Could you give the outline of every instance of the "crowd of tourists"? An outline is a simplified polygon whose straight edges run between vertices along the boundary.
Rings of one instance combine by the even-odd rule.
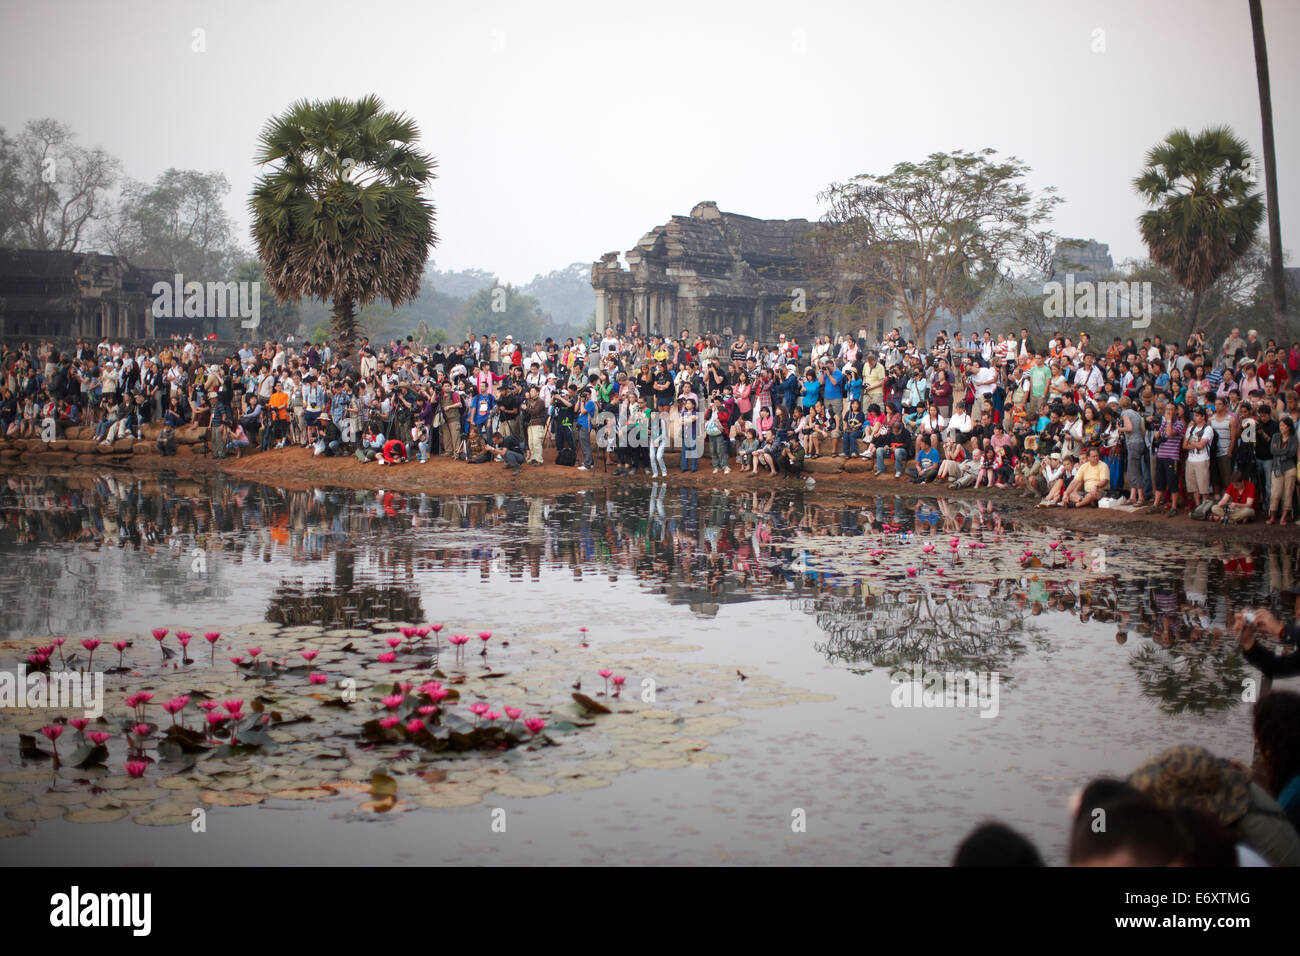
[[[0,431],[11,437],[39,437],[65,423],[93,425],[96,440],[140,437],[145,423],[162,421],[161,451],[174,447],[174,429],[190,423],[208,428],[213,457],[296,444],[388,465],[445,455],[519,470],[544,463],[544,447],[553,446],[555,463],[589,471],[599,464],[617,474],[696,472],[705,457],[713,471],[798,475],[816,458],[864,459],[873,475],[955,488],[1003,487],[1038,496],[1043,506],[1124,508],[1236,521],[1291,522],[1296,514],[1297,421],[1300,417],[1300,343],[1280,344],[1236,329],[1220,344],[1198,332],[1181,345],[1151,338],[1095,343],[1087,332],[1035,341],[1028,332],[936,337],[925,346],[894,332],[875,342],[863,332],[807,340],[784,335],[769,343],[682,332],[675,338],[641,334],[636,327],[558,341],[516,343],[511,335],[472,335],[457,345],[418,346],[411,338],[339,353],[328,343],[251,343],[223,356],[204,355],[213,345],[188,339],[157,350],[83,341],[64,354],[48,346],[6,348],[1,356]]]

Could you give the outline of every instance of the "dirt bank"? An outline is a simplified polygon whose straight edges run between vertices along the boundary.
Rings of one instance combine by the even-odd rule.
[[[197,432],[191,432],[176,457],[160,458],[152,441],[125,440],[110,450],[84,452],[76,439],[57,443],[53,450],[36,442],[16,448],[13,443],[0,444],[0,472],[34,475],[84,474],[109,469],[154,475],[167,470],[188,478],[220,472],[242,479],[295,489],[329,486],[437,494],[526,493],[558,494],[582,489],[651,482],[649,476],[617,476],[599,466],[591,472],[554,466],[552,449],[547,449],[547,466],[526,465],[518,478],[499,463],[473,465],[443,458],[397,466],[362,463],[354,457],[322,458],[301,447],[211,460]],[[1201,542],[1282,543],[1300,541],[1297,527],[1266,526],[1262,521],[1232,526],[1193,521],[1184,515],[1175,518],[1097,509],[1035,508],[1035,499],[1006,489],[952,490],[925,486],[926,497],[994,501],[1007,518],[1075,530]],[[906,480],[873,477],[867,462],[820,459],[808,462],[807,476],[815,480],[810,489],[805,481],[742,473],[737,467],[728,475],[714,475],[707,458],[698,472],[686,473],[671,467],[667,484],[747,493],[799,487],[819,499],[856,501],[874,507],[873,497],[883,494],[914,500],[923,491]]]

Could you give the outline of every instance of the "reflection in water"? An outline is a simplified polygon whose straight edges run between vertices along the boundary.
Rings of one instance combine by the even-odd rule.
[[[884,580],[869,573],[864,555],[884,537],[904,533],[924,542],[954,535],[989,543],[991,549],[1015,547],[1021,532],[989,503],[886,495],[846,500],[812,500],[800,489],[740,494],[717,490],[631,485],[556,495],[433,496],[330,489],[292,491],[215,476],[202,482],[163,477],[8,478],[0,490],[0,629],[5,635],[96,632],[119,626],[125,606],[169,609],[194,603],[242,614],[240,593],[254,582],[277,581],[265,618],[286,623],[347,623],[374,618],[422,620],[421,576],[449,572],[532,582],[560,572],[576,582],[630,579],[669,602],[710,617],[739,602],[783,599],[814,618],[826,636],[819,649],[829,661],[852,668],[938,663],[990,670],[1005,669],[1030,648],[1050,654],[1046,622],[1066,614],[1080,622],[1113,623],[1117,642],[1128,647],[1139,686],[1168,712],[1222,710],[1240,703],[1242,679],[1251,674],[1225,628],[1228,615],[1242,605],[1263,604],[1298,580],[1296,547],[1197,546],[1195,552],[1167,543],[1095,539],[1111,554],[1139,557],[1111,573],[1078,577],[1029,574],[1014,561],[990,562],[983,576],[955,571],[941,586],[933,576]],[[774,628],[787,621],[773,609]]]

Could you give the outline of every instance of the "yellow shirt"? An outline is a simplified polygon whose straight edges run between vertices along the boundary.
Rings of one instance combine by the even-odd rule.
[[[1109,482],[1109,469],[1106,464],[1099,462],[1094,465],[1090,463],[1085,463],[1079,467],[1076,473],[1085,493],[1091,493],[1103,484]]]

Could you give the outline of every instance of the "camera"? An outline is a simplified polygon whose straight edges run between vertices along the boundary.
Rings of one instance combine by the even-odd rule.
[[[1256,620],[1256,612],[1253,610],[1249,610],[1242,612],[1242,620],[1248,624],[1254,624]]]

